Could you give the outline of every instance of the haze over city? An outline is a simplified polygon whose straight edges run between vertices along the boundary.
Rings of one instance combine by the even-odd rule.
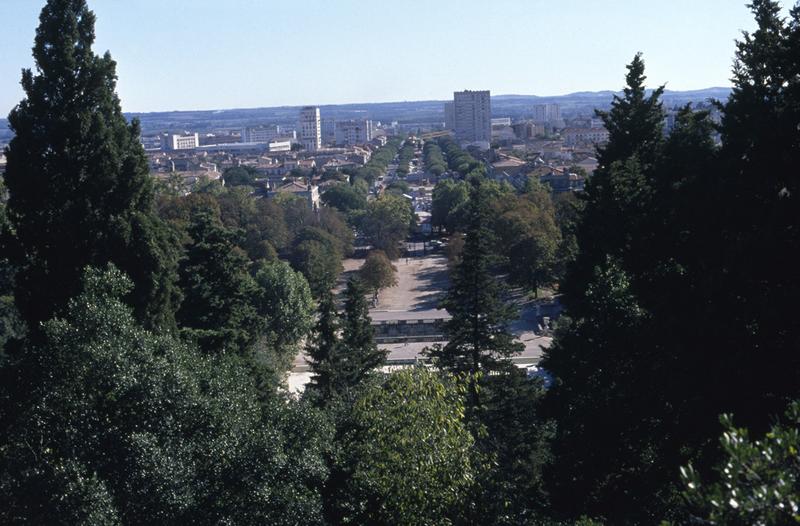
[[[744,2],[725,0],[674,0],[668,3],[625,0],[552,2],[499,0],[488,4],[474,0],[430,2],[416,0],[402,3],[310,0],[300,8],[293,3],[234,0],[223,3],[201,0],[190,3],[149,0],[126,2],[99,0],[91,5],[97,16],[96,51],[109,50],[118,64],[119,92],[125,112],[262,107],[269,106],[448,99],[456,89],[491,89],[493,94],[559,95],[580,91],[618,90],[625,65],[640,50],[648,63],[648,86],[666,83],[669,89],[682,90],[729,86],[734,39],[754,25]],[[17,81],[21,67],[33,65],[30,53],[40,5],[29,0],[3,0],[4,27],[0,34],[0,78],[10,80],[0,85],[0,114],[4,115],[23,97]]]

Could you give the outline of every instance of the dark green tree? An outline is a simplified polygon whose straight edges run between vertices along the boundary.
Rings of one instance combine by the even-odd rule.
[[[196,341],[202,350],[209,353],[236,353],[242,355],[249,353],[259,333],[259,317],[254,305],[258,294],[258,287],[248,272],[249,261],[241,249],[236,248],[236,234],[226,229],[214,215],[207,211],[199,211],[193,216],[188,229],[190,240],[180,267],[180,285],[185,297],[177,314],[182,333],[191,340]]]
[[[366,209],[367,203],[366,193],[362,192],[355,186],[345,183],[341,183],[333,186],[326,191],[321,195],[321,200],[327,205],[335,208],[345,214],[355,211]]]
[[[306,407],[279,399],[266,410],[258,403],[254,387],[238,356],[199,353],[169,335],[157,335],[141,328],[121,300],[133,284],[112,266],[103,271],[90,269],[85,273],[83,293],[69,302],[63,317],[44,322],[40,341],[21,354],[22,359],[5,365],[2,372],[10,377],[38,378],[26,384],[26,396],[15,401],[15,416],[10,415],[5,381],[0,387],[2,435],[0,446],[0,492],[3,496],[0,521],[5,524],[321,524],[321,503],[318,488],[327,476],[321,453],[329,439],[326,422]]]
[[[464,228],[463,223],[465,206],[469,198],[469,184],[463,181],[457,181],[450,179],[445,179],[437,184],[433,191],[431,209],[431,225],[445,230],[451,234],[456,231]]]
[[[460,262],[451,272],[451,284],[441,305],[453,316],[443,325],[449,341],[444,347],[429,349],[429,355],[440,368],[456,373],[487,374],[510,367],[510,358],[522,351],[522,344],[515,341],[508,329],[508,325],[515,315],[514,309],[505,302],[503,284],[492,274],[493,254],[493,235],[489,227],[489,205],[482,178],[476,177],[471,180],[471,188],[467,214],[466,238]],[[473,390],[472,396],[476,397],[478,393]]]
[[[306,391],[317,404],[323,406],[333,402],[340,385],[337,373],[341,356],[339,352],[339,320],[332,292],[328,291],[319,298],[317,320],[306,348],[306,353],[310,359],[309,365],[313,375]]]
[[[367,256],[363,265],[359,270],[359,276],[364,285],[373,293],[373,300],[377,300],[378,294],[381,289],[391,287],[397,285],[397,280],[396,276],[397,270],[386,255],[386,254],[378,250],[373,250]]]
[[[227,186],[252,186],[255,182],[257,172],[254,167],[246,166],[235,166],[225,170],[222,177]]]
[[[291,259],[292,266],[308,280],[312,292],[315,298],[321,297],[332,289],[335,285],[342,268],[341,253],[334,249],[329,245],[315,239],[307,239],[298,243],[292,250]]]
[[[66,305],[68,299],[78,293],[83,266],[114,262],[132,278],[135,285],[128,298],[138,318],[150,328],[174,329],[174,314],[179,298],[174,286],[176,262],[175,243],[166,227],[153,214],[153,186],[140,138],[139,122],[126,123],[115,91],[117,66],[108,53],[100,57],[93,53],[95,17],[83,0],[50,0],[42,10],[33,48],[36,70],[23,70],[22,84],[26,97],[9,114],[9,124],[15,135],[6,152],[8,162],[5,176],[9,191],[8,218],[14,234],[7,252],[17,271],[15,290],[16,304],[24,320],[33,328]]]
[[[567,315],[543,365],[558,378],[548,397],[548,406],[557,423],[551,490],[556,508],[574,514],[604,515],[615,521],[633,523],[657,521],[670,496],[657,496],[659,491],[674,492],[666,475],[668,462],[653,462],[663,441],[658,435],[667,419],[656,415],[664,409],[651,383],[660,379],[651,373],[658,347],[650,332],[651,313],[641,304],[637,278],[648,279],[654,259],[652,234],[657,165],[663,152],[661,88],[648,96],[645,91],[644,63],[638,54],[628,67],[627,83],[622,96],[615,97],[610,112],[600,114],[611,136],[608,144],[598,150],[600,166],[588,183],[583,197],[585,205],[577,231],[578,253],[562,284]],[[589,439],[592,443],[591,450],[578,445]]]
[[[387,352],[379,349],[374,341],[374,333],[371,323],[368,304],[366,298],[367,290],[361,281],[356,279],[350,279],[345,290],[345,300],[344,311],[341,322],[342,334],[340,343],[341,347],[340,351],[342,355],[344,376],[347,388],[353,388],[358,385],[371,373],[384,364]]]

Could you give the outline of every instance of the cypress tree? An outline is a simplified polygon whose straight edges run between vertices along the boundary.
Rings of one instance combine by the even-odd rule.
[[[115,91],[117,66],[108,53],[99,57],[92,52],[95,17],[83,0],[50,0],[42,10],[33,50],[37,70],[24,70],[21,83],[26,96],[9,114],[9,124],[15,135],[7,150],[8,218],[15,235],[7,249],[16,269],[15,299],[22,316],[32,328],[66,305],[67,300],[79,292],[82,269],[88,265],[102,266],[111,261],[131,277],[136,285],[128,298],[140,320],[150,327],[174,328],[173,314],[178,297],[174,284],[177,255],[168,229],[152,214],[153,190],[137,122],[126,123]]]

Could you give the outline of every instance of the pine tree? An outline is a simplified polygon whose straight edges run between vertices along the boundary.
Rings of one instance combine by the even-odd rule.
[[[339,357],[338,349],[339,343],[338,337],[339,323],[332,292],[324,293],[319,301],[318,311],[319,315],[310,342],[305,349],[310,359],[309,363],[313,376],[307,388],[307,393],[312,393],[319,405],[324,405],[333,399],[335,392],[335,386],[338,382],[334,375],[338,369],[336,361]]]
[[[387,352],[379,350],[374,341],[366,294],[366,287],[357,279],[350,279],[345,290],[345,308],[341,317],[336,314],[334,299],[331,293],[324,294],[320,300],[319,316],[311,343],[307,349],[314,375],[309,388],[319,405],[327,405],[335,401],[348,400],[354,395],[356,390],[371,373],[383,365]]]
[[[95,18],[84,0],[50,0],[42,11],[33,51],[37,70],[23,70],[22,85],[27,97],[9,113],[9,124],[15,135],[7,150],[8,218],[15,234],[8,251],[17,270],[15,296],[17,305],[28,326],[33,327],[66,305],[67,300],[79,291],[83,267],[113,262],[133,279],[135,287],[128,298],[139,319],[150,327],[174,328],[173,313],[179,297],[174,286],[177,255],[169,232],[153,214],[153,187],[143,149],[139,141],[140,130],[137,122],[127,123],[121,112],[119,99],[115,93],[116,65],[108,53],[101,57],[92,52]]]
[[[345,290],[345,305],[342,323],[341,351],[345,375],[346,388],[352,388],[358,385],[372,372],[383,365],[386,359],[386,351],[379,350],[374,340],[374,333],[371,323],[368,304],[366,297],[367,292],[363,283],[357,279],[350,279]]]
[[[452,317],[443,325],[449,341],[444,347],[431,349],[427,352],[438,366],[453,373],[485,374],[506,368],[510,365],[510,357],[522,351],[522,343],[515,342],[508,330],[508,325],[515,315],[514,308],[504,303],[505,286],[491,273],[492,261],[493,235],[489,228],[489,210],[482,177],[474,177],[471,181],[470,199],[468,203],[466,238],[460,262],[451,273],[451,285],[442,303]]]
[[[610,112],[600,114],[611,136],[608,144],[599,150],[600,166],[587,185],[584,196],[585,206],[577,231],[579,253],[562,283],[566,315],[553,346],[548,351],[543,364],[558,380],[548,395],[547,408],[556,421],[558,433],[553,445],[556,462],[551,471],[550,487],[556,507],[568,513],[598,515],[611,514],[625,507],[625,516],[614,516],[615,521],[650,522],[660,513],[652,499],[663,483],[663,477],[651,473],[661,467],[653,461],[660,439],[656,436],[661,422],[658,394],[648,386],[660,355],[650,332],[651,314],[641,301],[638,285],[649,283],[652,262],[659,247],[652,238],[657,170],[663,151],[661,88],[646,96],[644,63],[638,54],[629,66],[623,95],[615,98]]]

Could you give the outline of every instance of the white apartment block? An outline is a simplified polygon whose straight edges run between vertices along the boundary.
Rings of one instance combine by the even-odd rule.
[[[241,142],[246,143],[267,143],[282,135],[279,125],[266,125],[264,126],[260,126],[243,128],[241,134]]]
[[[373,124],[371,120],[363,119],[354,120],[337,121],[335,128],[335,140],[336,144],[346,145],[350,146],[367,144],[373,139]]]
[[[555,122],[561,120],[560,106],[557,104],[538,104],[533,106],[533,121],[538,124]]]
[[[195,149],[199,147],[199,136],[198,132],[193,134],[182,135],[174,134],[169,134],[163,137],[164,140],[163,145],[163,150],[180,150]]]
[[[298,124],[299,135],[298,139],[306,151],[313,152],[318,151],[321,147],[321,129],[320,112],[318,107],[309,106],[301,108]]]
[[[470,91],[454,92],[454,115],[456,140],[463,143],[479,144],[483,147],[488,148],[491,141],[491,110],[490,91]]]

